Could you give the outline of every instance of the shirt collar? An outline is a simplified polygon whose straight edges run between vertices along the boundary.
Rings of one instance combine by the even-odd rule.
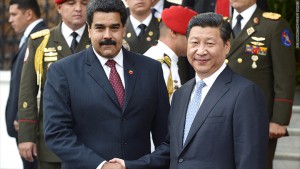
[[[121,49],[117,55],[113,58],[110,58],[113,59],[115,62],[116,60],[116,62],[119,66],[123,68],[123,54],[122,47]],[[99,60],[103,68],[104,65],[105,67],[105,64],[109,59],[104,57],[100,55],[95,51],[94,47],[92,48],[95,54]]]
[[[67,26],[64,22],[62,22],[61,29],[63,35],[66,40],[69,36],[73,36],[71,34],[73,31],[72,29]],[[86,25],[85,23],[82,27],[76,30],[75,31],[78,35],[77,37],[82,37],[83,34],[86,26]]]
[[[235,25],[237,21],[236,17],[240,14],[243,18],[241,21],[241,27],[243,28],[250,19],[255,11],[257,7],[257,5],[255,2],[254,4],[242,12],[240,13],[237,12],[236,9],[234,9],[233,18],[232,26],[236,26]]]
[[[197,75],[196,73],[195,80],[196,78],[196,83],[197,83],[201,80],[205,82],[206,86],[210,88],[213,84],[217,78],[225,68],[226,67],[226,63],[224,62],[220,68],[210,76],[206,78],[202,79],[200,79]]]
[[[174,52],[174,51],[167,46],[167,45],[162,42],[163,41],[158,40],[158,44],[157,45],[161,47],[162,51],[164,51],[166,55],[168,55],[173,63],[175,62],[176,64],[178,61],[178,57]]]
[[[163,10],[164,1],[163,0],[159,0],[156,4],[156,5],[151,8],[155,8],[158,13],[159,11],[160,15]]]
[[[26,30],[25,30],[23,35],[24,37],[28,37],[33,29],[34,29],[34,27],[38,24],[44,20],[42,19],[38,19],[36,20],[27,26]]]
[[[150,23],[152,18],[152,14],[150,13],[148,17],[142,22],[139,21],[131,15],[130,14],[130,19],[134,29],[137,29],[139,25],[143,23],[144,24],[148,27]]]

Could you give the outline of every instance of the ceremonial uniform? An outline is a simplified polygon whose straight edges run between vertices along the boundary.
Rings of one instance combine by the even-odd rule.
[[[257,7],[249,20],[236,38],[231,37],[231,49],[227,57],[228,65],[236,72],[251,80],[262,88],[267,104],[269,118],[270,122],[276,123],[284,126],[289,124],[292,109],[295,85],[295,58],[293,42],[291,34],[291,30],[286,20],[281,18],[279,14],[263,12],[262,10]],[[273,159],[277,140],[270,140],[269,151],[269,164],[271,164]]]
[[[178,62],[178,57],[167,45],[160,41],[159,40],[157,45],[150,48],[144,55],[159,61],[162,63],[163,74],[166,85],[167,83],[167,87],[169,94],[170,97],[175,91],[175,90],[182,86],[181,80],[179,75],[178,70],[179,69],[177,64]]]
[[[151,19],[150,23],[148,24],[144,34],[139,38],[135,31],[135,29],[130,18],[132,18],[132,16],[128,17],[126,24],[126,35],[124,39],[128,43],[130,50],[130,51],[142,54],[146,52],[150,47],[156,44],[159,37],[159,25],[160,19],[158,19],[150,15]]]
[[[72,54],[71,50],[62,34],[61,23],[58,26],[50,30],[46,29],[31,35],[28,46],[27,52],[25,56],[21,79],[19,103],[19,121],[20,125],[19,136],[19,142],[33,142],[37,144],[38,157],[39,161],[49,162],[53,163],[60,162],[59,158],[47,148],[44,140],[42,102],[43,88],[46,78],[46,73],[49,66],[54,62],[62,58]],[[88,36],[87,25],[77,46],[76,51],[77,52],[88,47],[90,43]],[[41,96],[37,101],[40,94]]]

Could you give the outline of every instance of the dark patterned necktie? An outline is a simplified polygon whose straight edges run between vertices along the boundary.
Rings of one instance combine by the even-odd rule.
[[[70,34],[73,36],[73,37],[70,48],[71,48],[72,53],[75,53],[77,45],[78,45],[78,43],[76,39],[78,35],[76,32],[74,32]]]
[[[111,68],[109,76],[110,85],[111,84],[114,90],[115,94],[117,97],[119,103],[121,107],[122,108],[123,108],[124,102],[125,93],[124,88],[122,84],[121,78],[120,77],[117,71],[115,66],[116,62],[113,60],[108,60],[105,64]]]
[[[240,15],[239,15],[235,18],[237,18],[237,22],[234,28],[233,29],[234,38],[236,38],[239,34],[241,30],[241,20],[244,18]]]

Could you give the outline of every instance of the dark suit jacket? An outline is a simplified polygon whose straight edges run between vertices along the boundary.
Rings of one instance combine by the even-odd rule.
[[[183,0],[182,3],[183,6],[187,6],[193,9],[199,13],[212,12],[216,11],[215,10],[215,6],[216,0]],[[266,10],[268,9],[267,4],[267,0],[257,0],[257,4],[261,9]]]
[[[93,51],[91,46],[90,48],[72,56],[52,64],[48,71],[44,94],[44,120],[45,138],[48,146],[62,159],[63,163],[64,169],[90,169],[95,168],[103,161],[118,157],[131,160],[136,159],[146,154],[150,153],[150,130],[156,147],[165,139],[167,132],[167,121],[169,110],[168,96],[163,77],[160,63],[144,56],[123,50],[124,61],[125,98],[123,110],[120,106],[102,66]]]
[[[17,137],[17,133],[15,130],[13,123],[16,120],[18,120],[17,114],[18,110],[18,104],[19,90],[21,75],[23,65],[24,61],[24,58],[28,44],[27,39],[25,42],[19,49],[15,55],[12,60],[11,67],[11,74],[10,87],[8,99],[6,107],[6,113],[5,111],[6,119],[6,123],[8,135],[12,137]],[[48,29],[44,21],[42,21],[35,26],[30,33],[31,34],[44,29]]]
[[[40,37],[35,39],[29,39],[28,43],[29,49],[29,54],[28,59],[24,62],[24,66],[22,72],[21,83],[20,87],[19,108],[19,120],[20,128],[18,136],[20,142],[36,142],[37,146],[39,160],[47,162],[60,162],[59,158],[53,153],[48,149],[44,140],[43,124],[43,120],[42,102],[38,105],[36,97],[40,86],[37,85],[37,79],[34,62],[35,58],[35,53],[45,36]],[[52,50],[52,53],[44,49],[43,58],[44,56],[43,62],[44,74],[41,87],[42,93],[43,93],[44,84],[46,79],[46,73],[49,67],[55,60],[45,60],[45,58],[52,54],[51,58],[57,57],[57,60],[61,59],[68,56],[72,54],[71,50],[68,45],[61,32],[61,23],[58,26],[50,30],[50,36],[46,48]],[[90,45],[90,40],[88,36],[87,26],[80,41],[77,46],[76,53],[84,49]],[[40,112],[38,112],[37,106],[40,106]],[[26,101],[27,106],[23,106]]]
[[[143,36],[139,39],[136,34],[135,32],[132,24],[129,17],[128,18],[126,22],[126,35],[124,39],[128,44],[130,48],[130,51],[142,54],[146,52],[150,47],[156,44],[159,37],[159,19],[152,17],[151,21],[146,29],[146,31]]]
[[[260,169],[264,169],[266,162],[268,139],[268,120],[262,92],[255,84],[244,78],[234,73],[230,68],[226,67],[216,80],[204,100],[195,118],[188,135],[185,144],[183,145],[183,137],[186,113],[190,98],[191,93],[195,85],[195,80],[193,79],[180,88],[174,93],[169,118],[169,133],[167,141],[165,142],[152,153],[136,161],[126,161],[126,165],[127,169],[140,169],[144,168],[151,169],[166,169],[170,163],[170,169]]]
[[[257,84],[263,91],[265,95],[270,122],[274,122],[283,125],[288,125],[290,120],[292,109],[295,86],[295,62],[294,43],[292,33],[288,23],[284,18],[275,19],[268,19],[263,16],[263,11],[257,8],[252,16],[239,35],[234,40],[231,36],[231,48],[227,57],[229,66],[236,72],[242,75]],[[290,46],[283,44],[283,32],[290,32]],[[263,48],[267,51],[256,54],[252,53],[256,47],[252,45],[258,42],[261,45],[255,45],[259,48]],[[254,68],[251,66],[254,64],[252,56],[256,55],[258,59],[255,63],[258,67]],[[260,38],[260,41],[255,39]]]

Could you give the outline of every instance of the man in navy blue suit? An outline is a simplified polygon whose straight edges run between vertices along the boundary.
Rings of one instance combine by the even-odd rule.
[[[48,28],[44,22],[40,17],[41,17],[40,9],[36,0],[11,0],[9,4],[9,22],[16,33],[22,35],[21,41],[20,42],[18,51],[12,59],[11,66],[11,75],[10,88],[9,95],[6,108],[6,123],[8,135],[17,139],[19,126],[17,114],[18,110],[18,105],[19,89],[22,69],[25,55],[28,44],[27,45],[27,40],[30,35],[31,34],[41,30]],[[23,169],[33,169],[37,168],[37,164],[36,160],[33,162],[29,162],[22,158],[23,164]]]
[[[205,13],[192,18],[188,26],[187,34],[188,40],[187,51],[187,55],[189,62],[193,67],[196,72],[196,77],[185,84],[174,93],[172,101],[169,119],[169,133],[166,141],[151,154],[143,157],[136,161],[123,161],[119,159],[115,159],[110,162],[117,162],[124,166],[126,164],[127,169],[164,169],[166,168],[175,169],[263,169],[266,165],[268,141],[268,117],[263,95],[259,87],[252,82],[236,74],[226,65],[225,61],[226,55],[230,49],[230,43],[231,25],[226,21],[224,21],[222,16],[214,13]]]
[[[117,157],[132,160],[139,158],[149,153],[151,149],[150,142],[150,132],[152,133],[153,141],[156,147],[164,141],[167,133],[167,122],[169,110],[168,96],[160,63],[145,56],[128,51],[121,46],[125,32],[125,24],[127,17],[126,8],[121,0],[92,0],[88,6],[87,19],[89,35],[92,44],[90,48],[51,64],[48,70],[44,91],[43,103],[44,109],[44,125],[45,139],[48,146],[62,161],[62,169],[94,169],[120,167],[116,164],[105,162],[113,157]]]

